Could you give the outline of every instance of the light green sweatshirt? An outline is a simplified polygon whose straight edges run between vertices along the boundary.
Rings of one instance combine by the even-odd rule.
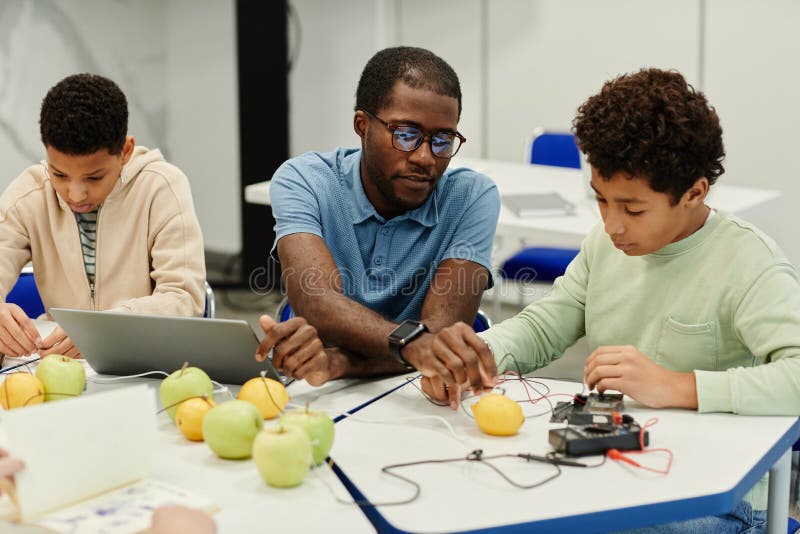
[[[525,372],[537,369],[560,357],[576,340],[586,334],[590,352],[602,345],[633,345],[658,364],[673,371],[695,372],[699,412],[729,412],[752,415],[800,415],[800,277],[774,242],[755,227],[731,215],[720,212],[695,233],[646,256],[630,257],[617,249],[599,224],[583,242],[580,253],[556,282],[550,295],[527,306],[521,313],[480,334],[489,344],[496,360],[504,369],[515,369],[505,354],[512,353]],[[763,479],[746,498],[758,509],[766,509],[766,485]]]

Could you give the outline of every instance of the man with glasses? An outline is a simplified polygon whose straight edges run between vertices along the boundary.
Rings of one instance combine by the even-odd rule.
[[[482,344],[453,356],[435,356],[428,348],[438,331],[461,320],[472,325],[484,290],[492,285],[490,256],[500,203],[496,187],[487,177],[465,168],[448,169],[448,165],[466,139],[457,129],[461,111],[461,91],[457,75],[445,61],[423,48],[398,47],[381,50],[367,63],[358,85],[353,128],[361,140],[361,149],[338,149],[330,153],[311,152],[285,162],[274,174],[270,192],[276,224],[276,240],[272,252],[281,263],[284,284],[293,310],[315,327],[327,347],[324,353],[284,355],[281,346],[275,349],[274,363],[288,374],[317,385],[343,376],[372,376],[415,369],[441,386],[468,383],[477,391],[493,386],[497,371],[491,355]]]

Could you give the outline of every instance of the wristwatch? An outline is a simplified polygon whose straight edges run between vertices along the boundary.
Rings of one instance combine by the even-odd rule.
[[[394,358],[400,363],[409,367],[414,367],[402,356],[402,349],[408,344],[422,334],[429,331],[426,325],[421,322],[413,320],[405,320],[392,331],[388,336],[388,341],[390,350]]]

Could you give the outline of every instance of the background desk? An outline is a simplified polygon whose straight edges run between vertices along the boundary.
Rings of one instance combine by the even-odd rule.
[[[450,532],[502,527],[550,532],[601,532],[616,529],[631,528],[728,512],[776,462],[783,480],[783,492],[774,492],[779,521],[771,525],[775,532],[786,532],[789,449],[800,433],[798,419],[789,417],[747,417],[728,414],[703,414],[682,410],[648,410],[628,399],[626,409],[640,423],[657,416],[660,422],[650,429],[651,446],[670,448],[675,456],[669,475],[652,474],[611,460],[599,468],[562,467],[561,476],[535,489],[515,489],[487,467],[474,462],[416,466],[395,471],[420,483],[421,493],[417,500],[407,505],[377,507],[379,529],[421,532]],[[507,438],[482,435],[472,418],[459,410],[455,412],[431,405],[415,388],[406,385],[337,425],[339,451],[334,455],[340,469],[370,502],[398,501],[414,493],[411,486],[381,473],[382,466],[426,459],[459,458],[480,447],[486,455],[505,453],[543,454],[551,449],[547,443],[548,415],[527,419],[517,436]],[[531,484],[553,473],[553,466],[514,458],[494,461],[506,474],[521,484]],[[581,384],[544,380],[554,394],[580,392]],[[456,438],[434,419],[404,420],[419,414],[441,416],[454,427]],[[634,457],[637,461],[658,467],[665,465],[663,455],[655,454]],[[526,415],[550,411],[545,400],[536,404],[522,403]],[[510,396],[518,400],[526,398],[517,381],[505,384]],[[586,464],[597,464],[600,457],[587,457]]]
[[[582,171],[556,167],[457,157],[450,164],[450,168],[467,167],[487,175],[495,182],[501,195],[507,195],[556,192],[574,204],[577,208],[574,215],[549,217],[520,217],[502,205],[497,227],[498,248],[517,248],[517,241],[525,240],[532,244],[578,247],[583,239],[600,220],[593,194]],[[778,191],[727,185],[719,183],[711,188],[707,203],[714,208],[741,215],[780,196]],[[270,205],[269,181],[250,185],[245,188],[245,200],[250,203]],[[500,252],[499,257],[507,257]]]

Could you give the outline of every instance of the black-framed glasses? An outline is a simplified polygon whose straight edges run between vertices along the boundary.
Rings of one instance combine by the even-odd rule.
[[[367,115],[383,124],[392,134],[392,145],[395,149],[405,152],[414,152],[427,139],[430,145],[431,152],[436,158],[449,159],[456,155],[462,144],[466,142],[466,138],[458,132],[442,131],[428,133],[415,126],[389,123],[369,112],[362,109]]]

